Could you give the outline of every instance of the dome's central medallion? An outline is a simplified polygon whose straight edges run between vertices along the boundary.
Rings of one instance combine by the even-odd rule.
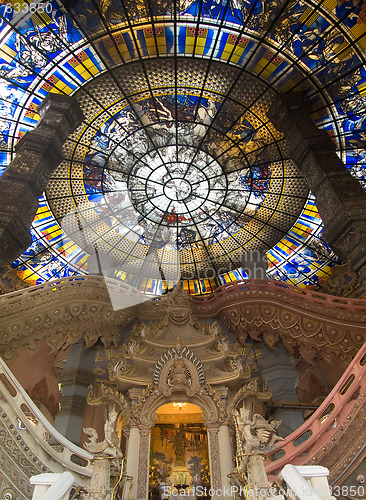
[[[185,178],[173,178],[166,183],[164,187],[164,193],[169,200],[181,202],[188,198],[192,192],[192,188],[189,182],[184,179]]]
[[[133,206],[144,218],[156,223],[170,226],[176,224],[185,226],[196,224],[212,217],[215,212],[223,205],[227,196],[228,180],[220,165],[214,158],[204,151],[189,147],[170,146],[145,154],[132,168],[128,178],[128,192]]]

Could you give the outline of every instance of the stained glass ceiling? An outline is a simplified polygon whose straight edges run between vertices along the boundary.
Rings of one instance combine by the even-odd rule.
[[[65,160],[53,174],[31,228],[33,242],[30,248],[12,264],[20,276],[33,284],[67,276],[89,273],[95,260],[107,274],[132,284],[145,293],[162,293],[182,277],[189,293],[208,294],[220,284],[247,276],[246,263],[254,249],[264,253],[268,262],[267,276],[294,284],[316,288],[329,277],[340,262],[322,239],[322,225],[314,199],[288,155],[286,142],[265,116],[277,93],[303,91],[312,103],[315,123],[330,134],[345,165],[365,188],[365,178],[365,39],[366,1],[202,0],[162,1],[66,0],[57,2],[14,2],[0,5],[1,23],[0,61],[1,133],[0,163],[3,171],[13,157],[15,142],[38,122],[37,107],[49,91],[77,96],[86,118],[65,144]]]

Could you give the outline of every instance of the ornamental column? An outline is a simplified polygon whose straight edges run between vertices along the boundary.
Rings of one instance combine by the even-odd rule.
[[[210,486],[213,491],[212,492],[211,499],[215,500],[218,491],[219,496],[222,491],[222,469],[220,452],[219,429],[219,425],[214,425],[210,426],[207,426],[208,450],[209,457],[210,477]]]
[[[291,94],[279,95],[268,113],[268,117],[277,129],[284,134],[287,140],[291,157],[308,183],[309,188],[316,197],[316,205],[324,223],[323,235],[325,240],[339,257],[348,262],[353,269],[358,275],[361,284],[366,288],[366,194],[357,180],[352,177],[336,153],[335,146],[327,132],[316,127],[311,118],[311,107],[301,92]]]
[[[137,425],[130,426],[129,434],[126,445],[126,475],[132,477],[132,485],[130,491],[130,498],[137,498],[138,476],[139,459],[140,441],[140,431]],[[126,488],[125,493],[125,498],[128,498],[128,493]]]
[[[231,485],[228,474],[232,473],[234,467],[233,456],[232,440],[228,424],[224,423],[219,426],[218,433],[218,444],[220,452],[221,476],[221,482],[224,489],[223,494],[223,498],[230,496],[231,495],[226,494],[226,491],[230,491]]]
[[[131,498],[135,498],[138,500],[147,500],[148,496],[149,472],[150,439],[151,434],[150,432],[150,428],[140,426],[138,429],[139,433],[139,443],[131,441],[131,435],[129,441],[129,451],[131,446],[134,446],[138,451],[138,463],[137,474],[131,474],[134,478],[131,494]]]

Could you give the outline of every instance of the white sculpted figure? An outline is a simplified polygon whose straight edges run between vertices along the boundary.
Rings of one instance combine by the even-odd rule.
[[[121,451],[118,447],[119,441],[115,430],[115,426],[118,414],[113,406],[109,413],[109,417],[106,421],[104,427],[105,440],[98,442],[98,435],[97,431],[93,428],[84,428],[83,430],[85,434],[89,436],[89,441],[84,443],[85,448],[92,453],[103,453],[103,454],[117,457],[121,457],[122,455]]]
[[[264,489],[270,486],[266,473],[263,459],[263,455],[272,448],[275,442],[284,439],[276,435],[278,427],[282,421],[274,421],[268,422],[260,414],[255,414],[251,421],[249,409],[241,408],[240,413],[236,410],[233,411],[233,415],[236,433],[237,455],[237,469],[235,472],[249,489]]]
[[[104,431],[105,437],[103,441],[98,442],[98,432],[93,428],[83,428],[84,432],[89,436],[89,441],[84,443],[84,447],[90,452],[96,454],[93,467],[93,473],[91,479],[87,500],[109,500],[111,497],[111,465],[116,466],[123,474],[123,458],[122,453],[119,447],[119,442],[115,427],[118,415],[114,407],[109,409],[109,416],[104,425]]]

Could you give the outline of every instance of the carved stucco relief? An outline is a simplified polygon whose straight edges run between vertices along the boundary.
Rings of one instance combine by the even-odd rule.
[[[210,455],[209,459],[210,461],[211,483],[211,487],[216,491],[222,489],[221,474],[220,451],[219,444],[218,431],[218,427],[209,427],[207,430],[209,445],[209,451]]]
[[[17,498],[28,499],[32,497],[33,489],[29,482],[29,478],[34,475],[51,471],[35,454],[29,447],[22,435],[22,431],[18,429],[18,422],[11,420],[2,406],[0,406],[0,455],[1,471],[6,480],[16,492]]]
[[[298,290],[293,287],[268,280],[258,280],[243,288],[238,282],[230,284],[230,293],[226,293],[225,286],[215,292],[211,300],[189,298],[195,315],[200,319],[219,317],[242,343],[248,335],[255,339],[262,335],[266,343],[273,347],[280,339],[291,352],[297,346],[306,360],[311,360],[318,355],[330,360],[337,355],[348,362],[362,345],[365,322],[365,307],[360,300],[337,297],[307,290]],[[138,309],[133,308],[116,311],[112,309],[103,278],[96,276],[86,276],[78,281],[66,278],[62,284],[54,284],[52,289],[46,285],[40,286],[36,294],[27,289],[12,294],[10,298],[6,295],[0,296],[0,316],[2,325],[0,329],[0,351],[9,359],[22,347],[32,351],[37,349],[41,341],[45,341],[55,350],[65,348],[83,337],[88,346],[93,345],[100,336],[106,346],[118,342],[121,330],[136,318],[156,318],[159,314],[159,307],[155,304],[141,304]],[[160,301],[163,308],[166,299]]]
[[[229,307],[221,313],[221,319],[232,332],[236,334],[239,341],[244,345],[248,337],[258,341],[261,336],[269,347],[273,348],[280,340],[291,353],[297,347],[305,360],[312,362],[317,356],[331,361],[337,356],[344,360],[349,361],[361,346],[363,342],[362,327],[348,322],[327,321],[325,318],[317,317],[310,312],[302,314],[285,305],[280,305],[268,303],[264,304],[251,303]]]
[[[140,437],[139,456],[138,471],[138,475],[137,482],[138,480],[137,491],[137,498],[147,498],[148,488],[149,468],[148,470],[149,464],[150,438],[150,429],[144,428],[140,428]]]

